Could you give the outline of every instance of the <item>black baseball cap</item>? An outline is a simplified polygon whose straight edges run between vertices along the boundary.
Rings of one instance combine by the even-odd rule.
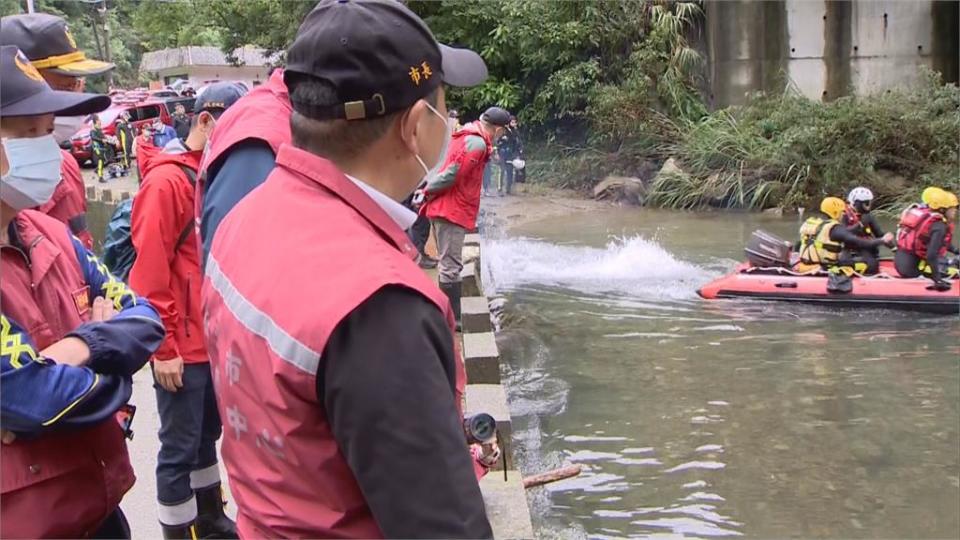
[[[205,111],[217,116],[235,103],[246,94],[246,90],[239,85],[233,82],[219,82],[209,85],[195,100],[193,110],[195,114]]]
[[[88,58],[79,48],[64,18],[44,13],[33,13],[0,17],[0,45],[14,45],[20,48],[36,69],[47,69],[60,74],[77,77],[101,74],[114,68],[114,64]]]
[[[52,113],[59,116],[81,116],[96,113],[104,110],[110,106],[111,100],[108,96],[97,94],[57,91],[52,89],[29,60],[15,45],[0,46],[0,117],[32,116]]]
[[[340,119],[354,120],[372,118],[403,110],[431,93],[443,83],[454,86],[467,87],[479,84],[487,78],[487,68],[481,57],[473,51],[438,44],[428,27],[417,15],[396,0],[324,0],[307,16],[287,54],[287,66],[283,76],[288,86],[295,85],[299,75],[307,75],[327,81],[336,87],[341,103],[326,108],[292,101],[294,110],[310,118],[321,120]]]
[[[493,106],[488,108],[481,116],[481,120],[495,126],[505,127],[509,124],[512,117],[508,111],[500,107]]]

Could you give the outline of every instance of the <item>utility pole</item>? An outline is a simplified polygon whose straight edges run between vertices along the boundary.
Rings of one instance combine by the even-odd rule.
[[[34,1],[35,0],[26,0],[27,13],[31,13],[31,14],[35,12]]]
[[[104,40],[103,38],[104,60],[109,63],[111,61],[110,46],[110,32],[106,0],[103,0],[101,4],[97,9],[98,13],[102,17]],[[108,92],[113,86],[113,69],[107,73]]]

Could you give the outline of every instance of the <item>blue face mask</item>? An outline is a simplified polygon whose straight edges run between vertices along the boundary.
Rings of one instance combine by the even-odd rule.
[[[437,161],[433,168],[428,168],[425,163],[419,155],[414,155],[423,169],[425,174],[424,179],[430,182],[440,171],[445,162],[453,130],[453,125],[430,104],[425,102],[430,111],[440,119],[444,124],[446,128],[446,132],[444,136],[444,140],[441,147]]]
[[[50,200],[61,178],[61,151],[53,135],[45,135],[40,137],[26,138],[3,138],[2,143],[9,167],[8,172],[0,177],[0,200],[17,211],[42,205]]]

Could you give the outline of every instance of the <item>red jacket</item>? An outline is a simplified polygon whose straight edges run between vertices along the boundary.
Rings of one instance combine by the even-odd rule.
[[[241,538],[377,538],[383,536],[345,458],[338,448],[322,405],[317,401],[316,376],[322,350],[338,323],[379,289],[390,284],[401,284],[435,304],[444,314],[451,334],[455,327],[449,301],[412,260],[418,252],[395,222],[368,196],[330,162],[285,144],[277,156],[277,166],[266,182],[234,209],[220,225],[207,261],[203,295],[208,322],[211,355],[220,412],[226,431],[222,450],[232,492],[238,501],[238,531]],[[455,394],[460,405],[466,378],[464,365],[457,353]],[[238,245],[258,246],[253,258]],[[269,214],[268,226],[251,225]]]
[[[85,186],[78,163],[68,151],[61,150],[62,155],[61,170],[61,180],[57,186],[51,199],[45,204],[35,209],[68,225],[71,231],[84,245],[88,249],[93,249],[93,238],[87,228],[86,218],[87,206],[85,190]]]
[[[432,219],[441,218],[469,230],[475,229],[479,209],[482,186],[483,173],[489,159],[492,147],[489,136],[482,130],[478,122],[472,122],[453,134],[447,158],[438,176],[453,180],[452,186],[438,190],[427,187],[428,202],[421,208],[421,213]]]
[[[145,137],[141,135],[134,138],[134,142],[136,157],[136,162],[140,175],[141,183],[146,170],[148,161],[161,152],[163,149],[153,144],[152,137]]]
[[[61,538],[84,537],[91,535],[118,505],[135,480],[123,434],[117,423],[111,419],[86,429],[49,434],[34,438],[19,438],[12,445],[0,444],[0,454],[2,493],[0,497],[0,538]],[[12,247],[4,247],[0,260],[2,273],[0,301],[3,314],[18,321],[35,341],[37,349],[46,348],[90,319],[90,287],[85,278],[66,228],[60,222],[39,213],[26,210],[18,213],[14,222],[22,243],[29,247],[30,263]],[[4,327],[2,338],[4,348],[21,346],[19,339],[10,344]]]
[[[194,186],[180,166],[196,171],[199,167],[202,152],[195,151],[178,154],[161,152],[147,162],[143,182],[133,202],[131,217],[131,236],[137,255],[129,276],[129,285],[140,295],[146,297],[159,313],[167,332],[165,340],[155,354],[155,359],[161,361],[181,357],[187,363],[209,362],[203,336],[200,296],[201,275],[199,263],[199,251],[194,224]],[[189,228],[185,237],[180,241],[182,233]]]

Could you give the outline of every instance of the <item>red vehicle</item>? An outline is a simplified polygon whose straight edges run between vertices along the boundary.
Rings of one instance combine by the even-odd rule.
[[[124,111],[129,112],[135,136],[140,133],[144,125],[149,125],[158,119],[165,124],[173,126],[172,115],[177,104],[182,104],[185,108],[188,115],[192,115],[192,109],[195,98],[191,97],[166,97],[160,98],[138,94],[118,95],[113,96],[113,105],[98,115],[101,121],[105,135],[116,136],[116,121]],[[85,125],[70,139],[69,143],[65,142],[60,146],[69,151],[80,165],[85,165],[92,157],[92,152],[89,133],[92,128],[92,119],[87,119]]]

